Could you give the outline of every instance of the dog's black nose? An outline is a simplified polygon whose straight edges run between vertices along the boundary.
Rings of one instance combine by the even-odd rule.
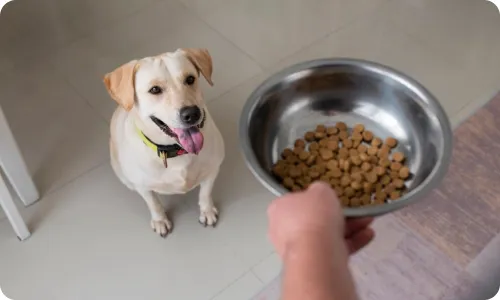
[[[186,125],[193,125],[197,123],[200,120],[201,116],[201,111],[199,107],[197,106],[189,106],[187,107],[183,107],[180,111],[180,115],[182,122]]]

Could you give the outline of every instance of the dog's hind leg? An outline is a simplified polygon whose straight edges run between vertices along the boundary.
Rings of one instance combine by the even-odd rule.
[[[151,215],[151,226],[154,231],[162,237],[166,237],[171,231],[173,227],[172,222],[168,219],[166,214],[164,208],[158,199],[156,194],[152,191],[138,190],[137,192],[142,196],[146,203],[150,211]]]
[[[215,226],[217,222],[218,218],[218,211],[214,204],[212,197],[212,192],[214,184],[218,174],[219,170],[218,169],[200,183],[199,203],[200,211],[199,221],[202,225],[207,226]]]

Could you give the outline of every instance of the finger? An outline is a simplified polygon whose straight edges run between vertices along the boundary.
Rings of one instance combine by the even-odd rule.
[[[348,238],[353,235],[357,233],[359,231],[364,229],[370,225],[374,220],[372,217],[366,217],[362,218],[346,219],[345,233],[344,237]]]
[[[350,254],[354,254],[355,253],[366,246],[367,245],[372,241],[375,235],[375,233],[371,228],[367,228],[364,230],[360,231],[357,233],[353,235],[346,241],[348,249]]]

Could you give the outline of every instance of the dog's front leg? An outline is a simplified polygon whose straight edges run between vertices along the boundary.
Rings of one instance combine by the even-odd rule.
[[[212,196],[212,192],[214,184],[218,174],[218,170],[213,172],[209,177],[200,183],[200,187],[199,202],[200,212],[199,221],[202,225],[207,226],[215,226],[217,222],[218,218],[218,211],[213,202]]]
[[[163,206],[162,206],[155,193],[151,191],[137,191],[142,196],[146,203],[150,211],[151,215],[151,226],[154,231],[162,237],[166,237],[172,229],[172,222],[168,219]]]

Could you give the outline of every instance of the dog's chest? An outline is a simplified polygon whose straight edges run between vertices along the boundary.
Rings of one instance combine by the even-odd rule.
[[[175,194],[188,192],[198,186],[208,174],[206,174],[210,168],[206,166],[204,161],[200,161],[197,157],[185,156],[167,160],[167,167],[156,164],[148,167],[149,176],[145,176],[145,185],[149,186],[151,190],[163,194]]]

